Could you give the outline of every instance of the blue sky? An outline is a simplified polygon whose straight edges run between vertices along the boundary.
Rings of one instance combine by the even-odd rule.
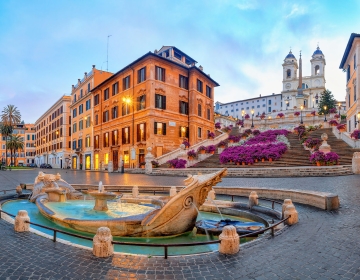
[[[351,0],[347,1],[328,0],[316,1],[278,1],[274,0],[204,1],[106,1],[45,1],[12,1],[0,1],[0,109],[8,104],[14,104],[19,108],[25,122],[33,122],[64,94],[70,94],[71,86],[95,65],[99,69],[106,70],[107,35],[111,35],[109,42],[109,71],[115,72],[147,52],[159,49],[164,45],[174,45],[195,59],[220,85],[215,91],[215,101],[225,102],[274,93],[280,93],[282,86],[282,62],[291,47],[297,58],[301,49],[303,54],[303,76],[310,75],[310,59],[318,43],[326,58],[326,87],[332,91],[337,99],[344,100],[345,92],[345,75],[338,67],[351,32],[360,33],[354,28],[360,25],[359,9],[360,1]]]

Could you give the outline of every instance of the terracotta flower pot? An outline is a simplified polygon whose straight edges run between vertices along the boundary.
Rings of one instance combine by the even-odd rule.
[[[316,164],[317,166],[321,166],[321,162],[317,161]]]
[[[263,158],[262,157],[261,162],[265,162],[265,159]]]
[[[141,165],[141,169],[145,169],[145,166],[143,165]]]
[[[253,165],[250,163],[248,163],[248,165]]]
[[[269,158],[269,162],[272,162],[274,160],[271,158]]]
[[[258,161],[258,159],[255,159],[256,164]]]
[[[201,154],[205,154],[205,150],[202,150],[198,152]]]
[[[226,147],[223,145],[222,145],[217,148],[222,148],[222,149]]]
[[[209,153],[213,155],[215,152],[213,151]]]
[[[240,162],[236,162],[236,165],[240,165]]]
[[[241,164],[245,166],[247,164],[245,162],[241,162],[243,163]]]
[[[188,157],[189,160],[193,160],[194,158],[191,156]]]
[[[234,143],[234,141],[233,140],[229,140],[229,143]]]

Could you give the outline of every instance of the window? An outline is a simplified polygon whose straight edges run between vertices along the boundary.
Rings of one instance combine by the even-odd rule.
[[[123,90],[126,90],[130,88],[130,75],[124,78],[123,79]]]
[[[179,76],[179,87],[181,88],[188,89],[188,77],[187,77],[180,75]]]
[[[128,127],[124,127],[126,128],[122,128],[122,144],[129,144],[130,142],[130,128]]]
[[[73,133],[77,131],[77,125],[75,122],[73,125]]]
[[[356,86],[354,83],[354,101],[356,101],[357,97]]]
[[[350,65],[348,65],[347,70],[347,81],[351,80],[350,79]],[[350,131],[350,130],[349,129],[349,131]]]
[[[154,124],[154,134],[161,135],[166,135],[166,123],[162,123],[156,122]]]
[[[202,115],[202,108],[201,104],[198,104],[198,116],[201,117]]]
[[[162,109],[166,110],[166,96],[157,94],[155,94],[155,108]]]
[[[257,108],[260,108],[260,105],[257,105]]]
[[[83,113],[83,105],[82,103],[79,107],[79,115]]]
[[[82,139],[78,139],[78,148],[81,149],[82,147]]]
[[[211,94],[211,87],[207,86],[206,87],[206,96],[210,98],[212,97]]]
[[[89,82],[87,86],[87,91],[90,92],[91,90],[91,86]]]
[[[174,57],[180,60],[181,60],[182,57],[181,54],[174,50]]]
[[[198,138],[202,138],[202,130],[199,126],[198,129]]]
[[[264,105],[263,103],[262,107],[266,107],[265,103]],[[286,105],[289,106],[289,104]]]
[[[315,68],[315,75],[319,75],[320,73],[320,69],[319,65],[316,65]]]
[[[184,138],[189,138],[189,128],[184,126],[180,126],[179,129],[179,137]]]
[[[94,96],[94,106],[98,105],[99,103],[99,94],[98,94]]]
[[[146,108],[146,95],[142,95],[142,96],[137,97],[137,110],[142,110]]]
[[[122,105],[122,116],[124,116],[130,113],[130,104],[126,102],[123,102]]]
[[[106,153],[104,155],[104,164],[108,164],[109,159],[109,155],[110,154]]]
[[[114,119],[118,117],[118,106],[116,106],[111,109],[112,115],[112,119]]]
[[[119,83],[117,82],[113,84],[112,87],[112,96],[116,95],[119,91]]]
[[[211,120],[211,111],[208,107],[207,112],[207,119],[210,120]],[[237,109],[236,109],[237,111],[239,110]]]
[[[103,134],[103,147],[109,147],[109,132],[107,132]]]
[[[77,108],[76,108],[74,109],[73,110],[73,118],[77,116]]]
[[[79,123],[79,131],[83,129],[83,120],[80,120]]]
[[[80,98],[84,97],[83,96],[83,89],[81,89],[80,92]]]
[[[287,75],[287,78],[291,78],[291,70],[289,69],[285,72],[287,73],[286,77]]]
[[[91,139],[90,141],[90,136],[86,136],[85,141],[85,147],[90,147],[91,145],[91,141],[90,143]]]
[[[76,97],[76,93],[74,96],[74,100],[73,103],[75,103],[77,99]]]
[[[268,105],[271,105],[271,100],[268,100]]]
[[[95,125],[98,125],[99,121],[99,119],[98,115],[99,114],[95,115]]]
[[[197,80],[197,91],[201,92],[202,94],[203,90],[203,82],[198,79]]]
[[[86,111],[90,109],[91,107],[91,99],[90,99],[86,101]]]
[[[146,80],[146,67],[144,67],[138,70],[138,83],[140,83]]]
[[[99,136],[97,135],[95,136],[94,137],[94,149],[99,149]]]
[[[104,90],[104,101],[109,99],[109,88],[108,88]]]
[[[354,54],[354,69],[356,69],[356,54]]]
[[[351,129],[351,120],[349,120],[349,126],[348,124],[349,128],[348,130],[350,133]]]
[[[268,111],[270,114],[271,110],[271,107],[268,107]]]
[[[142,124],[137,124],[137,142],[146,141],[146,123],[140,123]]]
[[[86,118],[86,125],[85,123],[86,127],[86,128],[90,127],[91,122],[91,118],[92,117],[88,116]]]
[[[76,140],[74,140],[72,144],[73,144],[72,147],[73,150],[76,150]]]
[[[188,109],[188,102],[180,101],[179,102],[179,110],[180,114],[184,114],[188,115],[189,114]]]
[[[158,80],[165,82],[165,69],[157,66],[155,66],[155,79]]]
[[[118,130],[114,130],[113,132],[112,130],[112,145],[118,145]]]
[[[103,122],[105,122],[109,121],[109,111],[107,110],[108,111],[104,111],[103,114]]]

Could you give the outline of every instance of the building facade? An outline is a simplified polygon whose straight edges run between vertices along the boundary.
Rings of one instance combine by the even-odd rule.
[[[90,73],[85,72],[83,79],[79,79],[77,84],[72,86],[70,111],[71,113],[71,128],[68,130],[71,131],[71,169],[82,169],[87,170],[94,169],[93,127],[93,98],[92,89],[111,76],[112,76],[112,73],[96,69],[94,64]]]
[[[35,163],[36,149],[36,135],[35,128],[34,124],[25,124],[25,128],[24,142],[25,158],[24,165]]]
[[[18,165],[23,166],[21,165],[26,165],[25,149],[26,149],[25,143],[25,139],[26,127],[24,124],[18,124],[13,127],[13,135],[15,135],[19,136],[22,141],[24,142],[24,149],[11,153],[11,152],[8,148],[7,153],[7,164],[6,161],[6,137],[2,135],[1,136],[0,146],[1,150],[1,161],[4,166],[6,162],[7,166],[11,164],[16,166]]]
[[[123,162],[125,167],[138,167],[145,159],[146,148],[151,147],[153,154],[157,157],[176,149],[186,138],[192,145],[207,138],[208,131],[214,131],[214,114],[213,107],[214,87],[219,86],[209,75],[205,74],[201,66],[195,67],[196,61],[175,47],[167,46],[153,53],[149,52],[122,69],[93,89],[94,116],[93,120],[94,126],[94,169],[107,169],[110,161],[116,171]]]
[[[347,131],[352,132],[355,128],[359,129],[359,120],[357,115],[360,111],[360,102],[358,97],[359,95],[357,91],[359,87],[360,76],[359,71],[357,71],[359,65],[360,47],[360,34],[352,33],[347,44],[343,57],[340,64],[339,68],[346,72],[346,102],[347,110],[346,114],[347,126]]]
[[[253,110],[255,116],[263,114],[267,114],[273,112],[278,111],[282,109],[282,95],[273,93],[272,95],[263,96],[242,100],[226,103],[222,103],[217,101],[215,105],[215,112],[225,116],[230,116],[234,118],[241,119],[243,113],[251,115],[251,111]]]
[[[44,163],[49,164],[54,168],[67,168],[71,163],[70,153],[71,149],[71,128],[70,130],[71,119],[70,110],[71,96],[64,95],[35,122],[36,142],[36,153],[35,162],[38,166]]]
[[[283,78],[282,85],[283,83],[282,97],[283,101],[282,106],[282,110],[300,108],[300,106],[304,106],[304,108],[316,108],[322,93],[325,89],[325,66],[326,64],[325,57],[318,46],[314,52],[310,61],[311,65],[311,75],[302,77],[302,60],[300,52],[299,65],[296,58],[290,50],[289,54],[284,58],[283,69]]]

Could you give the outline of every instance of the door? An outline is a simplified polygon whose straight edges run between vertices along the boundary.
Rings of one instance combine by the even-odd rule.
[[[90,170],[91,168],[91,155],[86,155],[85,158],[85,168],[86,170]]]
[[[72,169],[77,169],[77,158],[75,155],[72,159]]]
[[[98,170],[99,168],[99,155],[97,154],[95,154],[95,170]]]
[[[119,151],[115,150],[113,152],[113,170],[118,170],[118,152]]]
[[[139,149],[139,161],[138,163],[140,167],[140,164],[145,162],[145,150],[143,149]]]

